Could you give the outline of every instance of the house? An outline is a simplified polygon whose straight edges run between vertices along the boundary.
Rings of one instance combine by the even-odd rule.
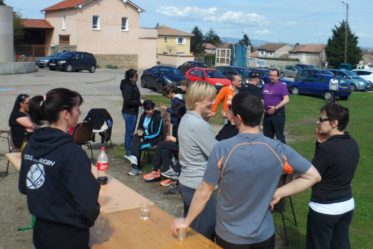
[[[300,63],[305,64],[313,64],[319,66],[317,67],[322,67],[324,64],[326,60],[325,49],[325,45],[323,44],[307,44],[305,45],[299,45],[295,47],[289,51],[289,58],[298,59]]]
[[[292,48],[292,47],[284,43],[267,43],[257,48],[258,54],[259,57],[276,58],[278,58],[289,52]]]
[[[57,51],[70,50],[87,51],[95,55],[99,65],[103,66],[114,65],[124,68],[134,67],[135,68],[146,68],[152,66],[156,63],[156,49],[157,31],[153,29],[140,28],[140,14],[145,11],[130,0],[64,0],[43,10],[45,13],[45,20],[54,28],[50,34],[46,32],[45,39],[48,54]]]
[[[214,45],[210,43],[203,43],[202,45],[204,48],[205,53],[210,54],[215,54],[216,52],[216,48],[218,48]]]
[[[177,66],[187,61],[194,60],[194,56],[191,54],[190,49],[191,38],[193,34],[182,31],[162,25],[156,28],[158,34],[157,43],[157,55],[158,63],[163,64],[167,64]]]

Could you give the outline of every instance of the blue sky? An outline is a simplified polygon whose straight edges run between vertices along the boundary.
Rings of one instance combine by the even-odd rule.
[[[285,42],[292,44],[298,42],[303,44],[312,43],[326,43],[331,34],[331,30],[345,18],[346,6],[338,0],[240,0],[183,0],[133,0],[133,2],[145,10],[141,15],[141,27],[154,27],[158,23],[188,32],[196,25],[204,32],[212,28],[222,37],[242,38],[243,33],[249,34],[250,39],[264,40],[272,42]],[[349,0],[349,23],[352,30],[359,38],[359,47],[373,47],[373,0]],[[40,10],[59,2],[58,0],[5,0],[6,4],[21,12],[22,16],[26,18],[44,18]]]

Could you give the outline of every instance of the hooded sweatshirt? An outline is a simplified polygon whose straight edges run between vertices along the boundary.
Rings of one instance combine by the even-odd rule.
[[[92,226],[100,211],[100,206],[98,202],[98,196],[100,187],[97,181],[91,172],[91,163],[83,149],[73,143],[72,137],[58,129],[48,127],[37,129],[34,133],[22,154],[22,158],[19,182],[19,189],[21,193],[26,194],[30,213],[41,219],[51,222],[62,224],[84,229]]]

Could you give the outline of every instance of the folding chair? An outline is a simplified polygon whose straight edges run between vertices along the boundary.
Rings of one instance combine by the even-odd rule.
[[[8,151],[9,153],[19,151],[19,149],[14,146],[12,141],[11,132],[10,130],[0,130],[0,138],[5,139],[7,142],[8,147]],[[9,167],[10,163],[8,159],[7,166],[5,171],[5,175],[8,175]]]
[[[84,119],[84,122],[89,122],[93,123],[93,141],[95,141],[95,134],[97,133],[100,135],[101,139],[101,144],[105,144],[108,143],[107,147],[112,148],[112,144],[111,137],[112,132],[113,120],[111,116],[107,110],[103,108],[92,108]]]
[[[294,224],[296,227],[297,225],[297,221],[294,208],[293,203],[291,196],[284,198],[280,200],[280,202],[275,205],[273,212],[277,212],[280,214],[283,227],[284,240],[284,244],[288,247],[289,243],[285,218],[284,214],[285,210],[286,201],[289,200],[290,206],[292,213]],[[278,186],[279,187],[286,184],[292,180],[292,175],[284,174],[286,175],[282,175],[279,181]]]
[[[91,159],[93,163],[94,161],[93,153],[92,146],[92,145],[90,141],[92,141],[93,133],[93,125],[90,121],[89,123],[80,123],[75,127],[72,135],[74,143],[81,146],[83,145],[87,146],[88,150],[89,148],[91,153]]]

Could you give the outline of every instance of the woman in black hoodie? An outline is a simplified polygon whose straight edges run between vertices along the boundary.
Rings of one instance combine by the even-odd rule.
[[[76,126],[80,113],[80,106],[83,100],[79,93],[63,88],[57,88],[49,91],[45,96],[35,96],[30,100],[29,111],[31,117],[39,126],[46,120],[50,126],[38,129],[34,132],[22,154],[21,167],[19,181],[19,191],[27,196],[28,205],[30,213],[36,217],[33,233],[33,242],[36,249],[55,249],[59,248],[80,249],[89,249],[89,230],[98,216],[100,209],[98,201],[99,185],[91,172],[91,163],[83,149],[73,143],[72,137],[67,133],[68,129]]]

